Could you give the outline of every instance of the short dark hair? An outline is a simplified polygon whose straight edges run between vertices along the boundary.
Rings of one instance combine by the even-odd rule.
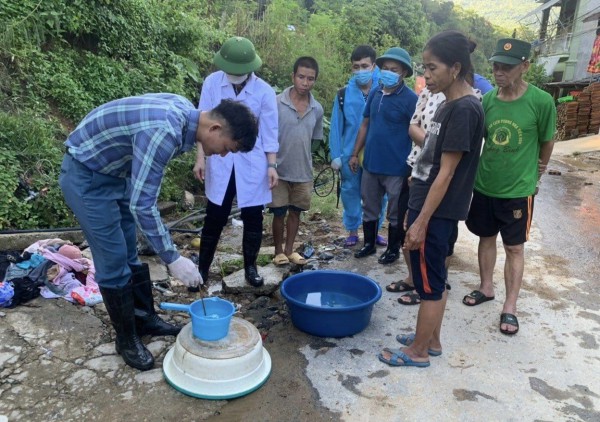
[[[296,74],[298,70],[299,67],[303,67],[315,70],[315,78],[317,78],[319,73],[319,67],[317,61],[313,57],[307,56],[302,56],[297,59],[294,64],[293,69],[293,73]]]
[[[461,69],[458,75],[461,78],[468,80],[469,75],[473,73],[473,66],[471,61],[470,54],[476,49],[476,44],[459,31],[452,30],[448,30],[439,33],[432,37],[426,44],[424,50],[428,50],[443,63],[450,67],[457,63],[461,63]]]
[[[258,123],[257,119],[250,109],[242,103],[229,99],[223,99],[219,105],[210,111],[211,117],[218,119],[225,123],[224,128],[235,142],[238,143],[238,152],[249,152],[254,148],[258,134]]]
[[[350,60],[352,62],[361,60],[365,58],[370,58],[373,63],[375,62],[376,58],[376,52],[372,46],[368,45],[358,45],[353,51],[351,55]]]

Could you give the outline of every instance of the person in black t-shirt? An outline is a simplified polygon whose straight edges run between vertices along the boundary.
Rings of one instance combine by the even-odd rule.
[[[397,336],[397,340],[406,347],[399,349],[385,348],[378,356],[380,360],[392,366],[410,366],[425,367],[430,365],[429,356],[440,356],[442,348],[440,335],[447,294],[445,287],[446,272],[445,263],[449,239],[457,220],[464,220],[467,216],[483,136],[484,124],[483,109],[467,80],[474,70],[469,57],[474,44],[458,31],[444,31],[429,40],[423,52],[424,75],[428,89],[434,93],[443,92],[447,100],[438,108],[427,131],[422,153],[418,158],[413,169],[407,223],[408,228],[404,246],[410,253],[414,283],[421,300],[415,334]]]

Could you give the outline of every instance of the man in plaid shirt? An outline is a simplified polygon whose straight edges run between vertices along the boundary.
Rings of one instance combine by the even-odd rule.
[[[193,104],[183,97],[172,94],[147,94],[112,101],[97,108],[88,114],[68,137],[59,181],[66,201],[78,219],[92,252],[96,271],[95,277],[116,333],[116,349],[128,365],[143,370],[152,368],[154,361],[152,355],[141,342],[140,337],[145,334],[158,335],[176,335],[181,329],[160,319],[154,309],[148,267],[138,260],[136,241],[136,226],[138,226],[156,252],[167,265],[172,275],[189,287],[204,283],[195,264],[178,253],[160,216],[157,206],[157,200],[166,166],[172,158],[193,149],[195,145],[207,155],[250,151],[255,143],[258,129],[256,119],[246,106],[227,100],[211,111],[196,110]]]

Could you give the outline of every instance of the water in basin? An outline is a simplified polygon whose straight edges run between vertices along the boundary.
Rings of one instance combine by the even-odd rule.
[[[300,297],[299,300],[307,304],[308,305],[325,308],[343,308],[362,304],[361,300],[355,297],[344,293],[336,292],[321,291],[319,292],[311,292],[307,294],[305,298]]]

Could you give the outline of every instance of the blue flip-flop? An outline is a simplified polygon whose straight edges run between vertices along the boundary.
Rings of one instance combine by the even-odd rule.
[[[345,247],[351,247],[355,246],[358,242],[359,240],[358,236],[354,235],[350,235],[350,237],[349,235],[345,241],[344,246]]]
[[[415,333],[410,333],[412,334],[404,335],[398,335],[396,336],[396,340],[400,343],[406,346],[410,346],[413,342],[415,337]],[[442,351],[429,348],[428,351],[429,356],[435,357],[440,356],[442,355]]]
[[[405,353],[399,349],[392,349],[384,348],[383,351],[387,352],[392,354],[390,359],[385,359],[381,353],[378,355],[378,359],[383,362],[391,366],[403,366],[426,367],[430,366],[430,362],[418,362],[413,360]]]
[[[376,245],[381,246],[388,246],[388,242],[383,236],[379,235],[378,235],[376,237]]]

